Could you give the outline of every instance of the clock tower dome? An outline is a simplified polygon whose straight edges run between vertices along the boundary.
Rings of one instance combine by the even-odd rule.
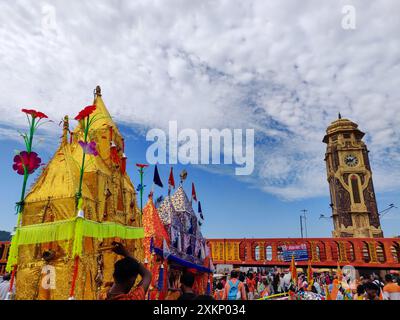
[[[372,179],[372,175],[367,148],[365,144],[362,140],[364,133],[359,130],[357,124],[347,119],[342,119],[340,113],[338,120],[331,123],[327,129],[323,142],[327,144],[325,159],[327,171],[327,178],[329,185],[331,201],[332,214],[334,226],[333,237],[383,237],[383,233],[381,229]]]

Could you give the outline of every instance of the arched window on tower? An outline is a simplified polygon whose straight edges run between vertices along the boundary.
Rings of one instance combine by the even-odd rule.
[[[340,259],[340,253],[339,244],[337,242],[333,242],[331,245],[331,252],[332,260],[335,261],[339,261]]]
[[[363,244],[362,249],[363,261],[367,263],[370,262],[371,258],[368,244],[366,242],[362,242]]]
[[[282,261],[284,260],[283,257],[283,250],[281,245],[278,245],[277,250],[277,257],[278,261]]]
[[[350,262],[352,262],[356,259],[355,258],[354,246],[352,242],[348,242],[346,246],[346,251],[347,257]]]
[[[315,250],[318,261],[321,261],[321,257],[319,245],[316,245],[316,246]]]
[[[272,247],[273,246],[269,245],[266,248],[266,260],[268,261],[272,261],[273,256]]]
[[[351,185],[353,197],[354,203],[361,203],[360,193],[359,188],[358,177],[355,175],[351,175]]]
[[[396,243],[393,243],[392,247],[391,245],[391,250],[392,256],[395,262],[398,263],[400,262],[400,245]]]
[[[384,250],[384,246],[383,243],[379,242],[376,245],[376,250],[377,258],[380,263],[382,263],[386,262],[386,258]]]
[[[260,247],[258,244],[255,248],[255,260],[258,261],[260,260]]]

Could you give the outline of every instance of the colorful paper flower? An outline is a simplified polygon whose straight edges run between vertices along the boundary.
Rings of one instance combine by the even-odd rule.
[[[47,118],[49,117],[45,114],[39,111],[37,111],[33,109],[22,109],[21,111],[27,114],[32,116],[34,118],[38,118],[40,119]]]
[[[27,171],[28,174],[32,174],[40,165],[41,164],[41,160],[38,156],[36,152],[31,152],[29,153],[25,151],[23,151],[14,157],[14,161],[13,168],[18,174],[23,175],[24,175],[24,167],[26,167]]]
[[[91,106],[87,106],[82,110],[79,113],[74,119],[79,121],[87,117],[95,111],[96,107],[96,105],[89,105]]]
[[[137,163],[136,166],[140,168],[144,168],[149,166],[146,164],[141,164]]]
[[[97,156],[98,154],[98,152],[96,148],[96,142],[93,141],[88,143],[81,141],[78,142],[82,148],[84,153],[91,155]]]

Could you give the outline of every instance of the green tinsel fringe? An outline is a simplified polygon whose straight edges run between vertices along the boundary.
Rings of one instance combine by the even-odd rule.
[[[130,227],[111,222],[106,222],[100,223],[78,217],[73,219],[33,225],[26,226],[17,228],[16,232],[12,239],[6,270],[10,272],[13,266],[17,264],[18,260],[18,246],[24,245],[44,243],[74,239],[72,250],[72,257],[79,256],[82,254],[82,243],[83,237],[87,237],[100,239],[117,237],[123,239],[140,239],[144,237],[144,228]]]

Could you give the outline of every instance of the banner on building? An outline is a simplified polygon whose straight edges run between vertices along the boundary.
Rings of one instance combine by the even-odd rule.
[[[309,259],[306,244],[300,244],[298,245],[284,245],[282,246],[283,260],[286,262],[290,262],[292,258],[293,255],[296,262],[297,261],[306,261]]]

